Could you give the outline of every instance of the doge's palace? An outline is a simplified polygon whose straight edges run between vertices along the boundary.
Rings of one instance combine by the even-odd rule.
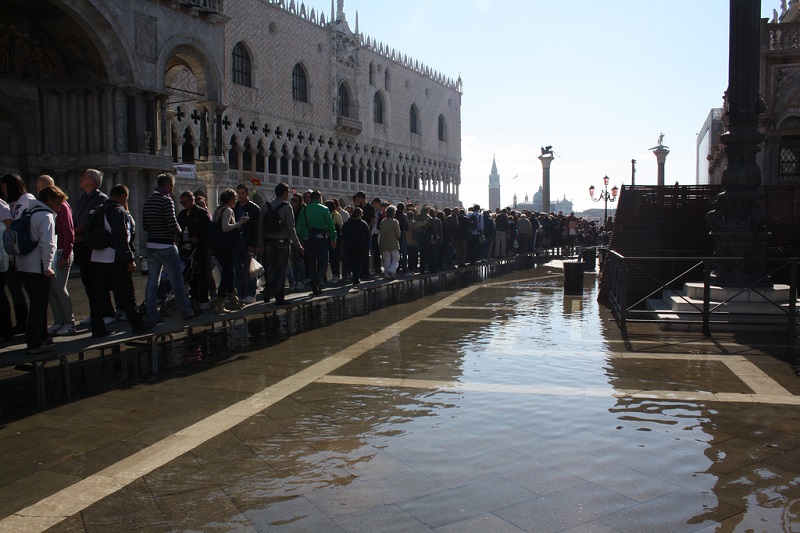
[[[204,190],[214,205],[221,189],[245,182],[255,191],[256,202],[272,197],[273,185],[282,180],[299,190],[314,188],[348,203],[357,190],[394,201],[410,200],[444,207],[458,202],[461,155],[461,79],[454,80],[359,31],[358,19],[348,20],[342,0],[332,1],[328,11],[289,0],[6,0],[0,4],[0,170],[21,173],[30,185],[40,173],[48,173],[75,199],[80,194],[76,180],[84,168],[93,167],[105,171],[104,190],[119,182],[131,187],[131,210],[136,217],[159,172],[178,171],[177,190]]]

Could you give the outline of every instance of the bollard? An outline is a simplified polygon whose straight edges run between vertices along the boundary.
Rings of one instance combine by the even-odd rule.
[[[597,260],[596,249],[595,247],[588,247],[583,249],[581,254],[583,263],[583,268],[584,272],[596,272],[596,264]]]
[[[583,291],[583,270],[584,266],[582,262],[576,261],[563,261],[564,275],[564,295],[582,295]]]

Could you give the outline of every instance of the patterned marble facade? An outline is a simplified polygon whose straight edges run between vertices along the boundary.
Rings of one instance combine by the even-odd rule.
[[[785,1],[781,3],[781,13],[775,12],[772,20],[763,19],[761,33],[761,93],[764,99],[764,105],[760,119],[760,128],[765,134],[765,143],[759,157],[764,184],[800,184],[800,39],[800,3],[793,0],[787,5]]]
[[[180,168],[177,190],[204,190],[213,201],[220,189],[251,182],[261,199],[271,197],[273,184],[284,180],[297,189],[316,188],[347,203],[357,190],[396,201],[409,200],[443,206],[458,203],[461,155],[461,79],[453,80],[359,32],[357,18],[353,30],[346,17],[342,0],[330,4],[330,15],[291,0],[5,0],[0,6],[0,170],[21,172],[30,183],[41,173],[50,173],[75,199],[78,195],[77,178],[85,167],[97,167],[106,173],[104,189],[119,181],[131,187],[131,210],[137,215],[159,172]]]

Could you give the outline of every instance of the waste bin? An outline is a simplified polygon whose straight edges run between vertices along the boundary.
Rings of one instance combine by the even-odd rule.
[[[583,291],[583,272],[584,266],[582,262],[576,261],[563,261],[564,275],[564,295],[582,295]]]
[[[588,272],[595,272],[596,268],[597,256],[595,247],[587,247],[582,250],[583,271]]]

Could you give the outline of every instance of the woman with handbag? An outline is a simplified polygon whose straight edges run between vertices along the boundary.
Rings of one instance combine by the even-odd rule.
[[[240,238],[238,228],[247,222],[250,218],[243,218],[238,221],[235,220],[234,209],[237,197],[236,192],[232,189],[225,189],[220,196],[220,204],[215,211],[212,219],[211,230],[211,247],[217,260],[220,265],[221,277],[216,297],[212,300],[215,312],[219,314],[226,312],[226,299],[229,308],[236,310],[241,308],[237,292],[234,286],[234,267],[235,255],[238,249]]]

